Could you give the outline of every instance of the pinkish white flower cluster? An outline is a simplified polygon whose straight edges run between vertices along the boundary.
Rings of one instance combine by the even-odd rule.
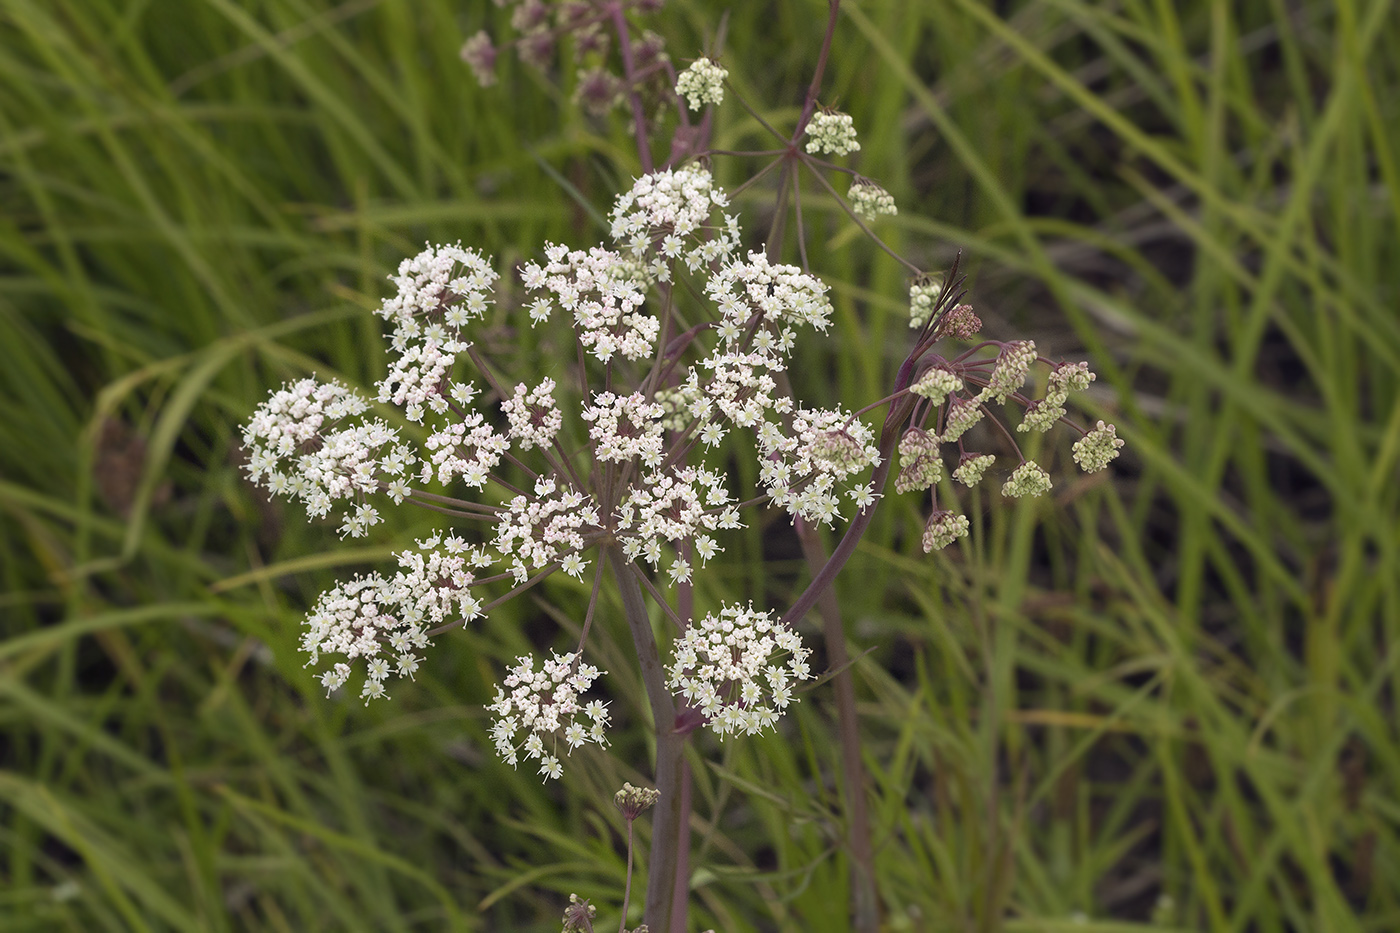
[[[522,383],[516,387],[512,398],[503,401],[501,407],[510,424],[510,438],[518,443],[521,450],[529,450],[536,447],[547,448],[552,444],[563,423],[563,417],[554,398],[555,383],[553,379],[547,378],[533,388]]]
[[[585,534],[598,529],[600,518],[597,507],[584,494],[551,478],[541,477],[535,484],[533,496],[518,495],[512,499],[507,510],[500,515],[493,544],[503,559],[511,557],[510,568],[517,584],[525,583],[532,570],[540,570],[556,562],[572,575],[580,576],[585,566],[577,556],[586,546]]]
[[[674,648],[673,660],[669,670],[669,685],[703,713],[707,722],[721,737],[734,733],[753,734],[774,726],[778,717],[793,701],[792,684],[810,678],[809,651],[795,632],[781,625],[766,612],[730,605],[690,626]],[[786,664],[774,663],[785,653],[788,657]]]
[[[611,720],[604,701],[594,700],[584,703],[579,700],[602,672],[591,665],[580,662],[577,652],[563,655],[555,654],[536,672],[533,658],[521,656],[505,678],[489,708],[497,717],[491,731],[497,754],[514,768],[522,752],[526,758],[539,762],[539,774],[546,779],[558,779],[562,773],[558,744],[561,736],[565,745],[564,756],[587,743],[606,745],[605,731]],[[516,737],[523,732],[523,741]]]
[[[618,354],[632,361],[648,357],[653,351],[659,328],[659,319],[641,310],[646,300],[646,282],[638,265],[615,252],[599,248],[571,251],[562,245],[552,244],[546,248],[547,264],[526,263],[521,269],[523,283],[528,291],[547,291],[553,298],[541,296],[531,305],[530,316],[534,324],[548,320],[556,300],[562,310],[572,313],[579,343],[601,362],[606,363]]]

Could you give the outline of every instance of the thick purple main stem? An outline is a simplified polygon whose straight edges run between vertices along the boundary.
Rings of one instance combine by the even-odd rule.
[[[627,23],[623,10],[623,6],[621,2],[612,4],[612,17],[617,36],[624,67],[624,77],[633,114],[634,126],[639,157],[643,174],[650,174],[653,170],[654,166],[650,150],[644,106],[636,87],[636,76]]]
[[[678,869],[682,812],[681,771],[684,738],[675,731],[675,707],[671,692],[667,689],[664,671],[639,584],[630,571],[625,557],[615,544],[606,548],[607,559],[618,585],[625,617],[633,639],[656,730],[656,755],[655,782],[659,797],[652,812],[652,838],[648,862],[648,879],[644,921],[652,931],[669,931],[671,927],[672,901]],[[684,912],[685,906],[683,901],[676,908]]]
[[[827,589],[818,602],[818,611],[822,618],[824,639],[830,666],[839,671],[832,680],[836,696],[837,722],[842,754],[842,768],[847,800],[847,831],[851,862],[852,902],[852,924],[857,933],[877,933],[879,926],[878,900],[875,884],[873,848],[866,796],[866,779],[860,752],[861,743],[856,712],[853,680],[840,608],[834,589]],[[817,527],[798,521],[798,532],[805,560],[815,574],[829,560]]]

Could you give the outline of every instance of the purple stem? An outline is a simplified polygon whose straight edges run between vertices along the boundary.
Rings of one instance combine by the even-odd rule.
[[[644,107],[636,88],[636,75],[628,28],[622,3],[615,3],[610,7],[613,23],[618,36],[619,48],[623,62],[627,91],[633,114],[636,141],[643,174],[653,173],[654,167],[648,140],[648,133]]]
[[[676,711],[638,581],[628,568],[629,563],[616,544],[606,547],[605,552],[618,586],[625,618],[632,635],[656,730],[656,756],[655,783],[659,796],[653,812],[652,837],[648,863],[648,879],[644,921],[651,930],[669,931],[672,925],[673,899],[678,876],[682,812],[681,773],[684,739],[675,729]],[[686,904],[683,900],[677,907],[684,922]]]

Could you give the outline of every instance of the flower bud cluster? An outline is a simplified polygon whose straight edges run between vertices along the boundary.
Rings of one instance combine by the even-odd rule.
[[[939,453],[938,438],[919,428],[912,428],[904,434],[899,443],[899,454],[902,468],[896,479],[896,493],[929,489],[942,479],[943,463]]]
[[[879,215],[896,215],[898,211],[893,198],[884,188],[865,179],[857,178],[848,191],[848,196],[854,213],[863,220],[872,221]]]
[[[949,395],[964,388],[964,382],[960,377],[948,370],[940,367],[933,367],[925,372],[910,388],[911,392],[929,400],[930,405],[940,406]]]
[[[1083,470],[1090,473],[1102,470],[1114,459],[1118,456],[1118,450],[1124,445],[1124,441],[1116,436],[1116,427],[1100,420],[1094,429],[1073,445],[1073,457]]]
[[[669,685],[700,710],[709,725],[722,737],[734,733],[752,734],[774,726],[781,711],[793,702],[792,683],[812,677],[807,661],[811,651],[803,646],[797,634],[769,617],[769,613],[736,606],[724,606],[718,615],[711,614],[689,627],[674,648],[673,661],[669,669]],[[788,654],[786,666],[774,663],[777,655]]]
[[[935,280],[920,277],[911,283],[909,291],[910,315],[909,327],[920,330],[930,319],[937,304],[938,299],[942,292],[942,284]]]
[[[812,117],[806,128],[807,140],[806,151],[813,154],[828,153],[841,156],[860,149],[852,117],[848,114],[827,110],[818,110]]]
[[[1004,403],[1008,397],[1017,392],[1024,383],[1031,367],[1036,361],[1038,357],[1034,341],[1011,341],[1002,345],[995,367],[983,395]]]
[[[557,753],[557,740],[561,735],[566,745],[565,755],[588,743],[606,744],[605,731],[611,720],[605,702],[597,700],[582,703],[580,699],[602,672],[591,665],[579,662],[577,653],[556,654],[536,672],[533,658],[521,656],[497,689],[495,701],[488,707],[497,717],[491,731],[495,748],[502,759],[514,768],[522,751],[527,759],[540,761],[539,773],[546,779],[557,779],[563,772]],[[516,740],[519,733],[524,733],[524,740]]]
[[[995,461],[995,455],[968,453],[961,457],[959,466],[953,471],[953,477],[959,482],[968,486],[974,486],[980,483],[986,471]]]
[[[939,439],[944,443],[951,443],[956,441],[972,427],[982,420],[986,411],[978,398],[954,398],[948,405],[944,429]]]
[[[967,536],[969,529],[968,516],[956,514],[946,510],[940,510],[933,513],[926,524],[922,540],[922,546],[925,553],[944,548],[958,538]]]
[[[1021,432],[1033,430],[1048,431],[1066,412],[1064,405],[1071,391],[1083,391],[1096,378],[1084,361],[1076,364],[1063,363],[1050,372],[1047,382],[1047,389],[1045,397],[1028,405],[1021,424],[1016,429]]]
[[[1050,490],[1052,485],[1049,475],[1045,470],[1033,461],[1026,461],[1019,466],[1003,485],[1002,495],[1015,498],[1039,496]]]
[[[728,75],[728,71],[708,58],[697,59],[677,77],[676,94],[683,99],[691,110],[699,111],[707,104],[717,105],[721,103],[723,98],[724,82]]]

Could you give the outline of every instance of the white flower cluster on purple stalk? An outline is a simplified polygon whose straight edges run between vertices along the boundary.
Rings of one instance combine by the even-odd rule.
[[[343,502],[342,535],[361,536],[381,520],[372,498],[414,503],[483,530],[434,538],[396,556],[401,568],[392,579],[373,573],[328,590],[309,615],[303,645],[315,664],[325,655],[342,658],[320,677],[329,690],[349,683],[352,663],[365,665],[359,694],[367,700],[384,696],[387,676],[415,672],[428,637],[486,611],[486,587],[511,587],[497,602],[559,570],[581,578],[593,547],[616,540],[626,558],[681,584],[720,551],[721,532],[743,527],[727,466],[704,461],[732,431],[751,438],[767,500],[795,517],[828,524],[875,501],[867,475],[881,460],[871,428],[846,410],[803,407],[780,387],[800,328],[827,329],[833,311],[823,282],[795,267],[771,262],[761,251],[738,256],[739,226],[707,171],[692,167],[644,176],[618,200],[612,213],[613,249],[546,246],[542,263],[524,263],[519,271],[529,298],[520,311],[534,326],[567,325],[580,352],[551,377],[507,381],[473,339],[473,329],[490,311],[497,274],[482,254],[458,245],[431,247],[401,264],[379,314],[391,325],[389,371],[377,387],[377,403],[399,408],[423,440],[414,443],[370,414],[370,402],[340,384],[301,379],[272,394],[243,430],[252,481],[302,501],[315,517]],[[497,746],[512,764],[520,748],[555,777],[559,758],[539,742],[562,729],[568,752],[581,734],[599,742],[608,717],[595,706],[585,729],[559,698],[565,685],[577,695],[599,672],[585,665],[558,681],[567,657],[547,663],[544,675],[517,668],[496,728]],[[796,636],[759,613],[725,609],[714,625],[744,628],[748,653],[789,651],[796,665],[783,674],[758,672],[774,703],[761,714],[742,682],[720,729],[753,731],[756,715],[766,726],[788,702],[788,682],[806,676],[805,652]],[[518,699],[527,684],[540,704],[532,715]],[[513,743],[518,727],[530,733],[522,747]],[[671,301],[689,302],[668,320]]]

